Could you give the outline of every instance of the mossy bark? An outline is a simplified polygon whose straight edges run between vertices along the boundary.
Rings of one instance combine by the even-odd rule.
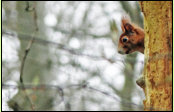
[[[145,65],[144,69],[145,87],[145,94],[146,98],[143,103],[144,103],[144,110],[172,110],[172,2],[170,1],[143,1],[141,2],[140,3],[141,9],[144,15],[144,19],[145,39]]]

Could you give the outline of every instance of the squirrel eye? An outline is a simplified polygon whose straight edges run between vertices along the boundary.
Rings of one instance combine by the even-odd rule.
[[[128,41],[128,37],[127,39],[126,37],[122,39],[123,42],[127,42]]]

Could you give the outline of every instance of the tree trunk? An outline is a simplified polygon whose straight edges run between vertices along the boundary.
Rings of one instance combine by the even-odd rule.
[[[144,18],[145,40],[145,65],[144,69],[145,87],[145,94],[146,98],[143,103],[144,103],[144,110],[172,110],[172,2],[170,1],[143,1],[141,2],[140,3],[142,12],[144,13]]]

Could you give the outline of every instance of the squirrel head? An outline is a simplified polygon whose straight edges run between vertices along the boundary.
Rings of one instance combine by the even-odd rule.
[[[130,18],[127,16],[123,16],[121,22],[121,27],[123,32],[120,36],[118,46],[118,52],[121,54],[129,54],[133,52],[138,51],[142,53],[144,53],[144,33],[143,29],[142,29],[139,27],[131,23]]]

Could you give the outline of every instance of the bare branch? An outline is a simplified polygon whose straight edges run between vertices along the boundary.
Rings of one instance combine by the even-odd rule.
[[[134,105],[136,109],[137,108],[142,109],[143,107],[142,105],[136,104],[132,102],[128,101],[125,99],[124,98],[122,103],[115,95],[113,95],[110,93],[99,89],[91,86],[86,82],[78,84],[73,84],[65,86],[62,86],[62,87],[58,85],[42,84],[35,85],[27,84],[25,85],[25,89],[23,87],[23,85],[14,85],[6,84],[2,83],[2,89],[20,89],[22,90],[29,89],[36,90],[51,89],[56,89],[59,93],[61,97],[61,99],[58,104],[61,104],[59,103],[64,102],[64,89],[75,88],[87,89],[90,90],[95,91],[102,94],[106,95],[106,96],[111,98],[117,102],[121,103],[125,105],[127,108],[130,105]],[[159,106],[158,110],[160,108]],[[152,108],[151,106],[150,108]]]
[[[44,45],[51,45],[56,47],[61,50],[63,50],[71,54],[79,56],[84,56],[90,58],[94,60],[105,60],[109,62],[110,63],[115,63],[119,61],[120,62],[125,63],[124,60],[125,59],[116,59],[118,58],[114,59],[111,59],[107,58],[104,56],[96,56],[82,53],[77,50],[72,49],[63,44],[47,40],[45,40],[35,36],[33,41],[38,43],[38,44],[46,46]],[[27,41],[31,39],[32,37],[29,35],[24,34],[20,33],[18,33],[18,37],[17,36],[16,37],[14,33],[3,30],[2,31],[2,35],[9,35],[16,38],[21,38],[19,39],[27,40]],[[138,61],[136,62],[144,64],[144,61]],[[135,61],[131,59],[133,58],[129,58],[130,62],[131,60],[133,61]]]
[[[33,16],[35,28],[35,32],[34,32],[32,37],[28,44],[26,50],[25,48],[25,52],[21,63],[20,76],[20,80],[21,86],[23,89],[27,99],[30,103],[32,111],[33,109],[34,111],[34,104],[33,106],[32,102],[27,94],[28,93],[24,90],[26,90],[23,79],[23,72],[26,59],[28,54],[30,50],[34,40],[34,36],[37,31],[38,31],[37,20],[36,5],[36,4],[35,2],[33,9]],[[26,8],[30,7],[28,5],[28,1],[26,5],[28,6]]]

